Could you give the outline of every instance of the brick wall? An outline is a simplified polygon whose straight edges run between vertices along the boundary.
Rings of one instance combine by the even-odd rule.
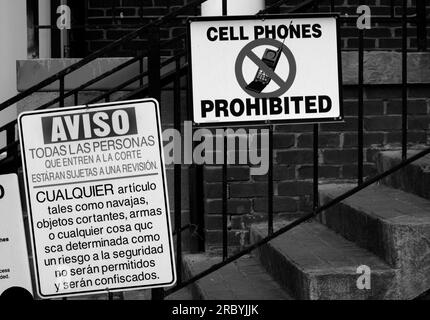
[[[286,125],[276,127],[274,137],[274,194],[274,212],[279,216],[295,218],[310,210],[312,202],[313,143],[312,132],[312,125]],[[345,122],[334,124],[321,124],[319,142],[319,175],[321,181],[342,181],[356,179],[357,173],[357,86],[348,85],[344,87],[344,100]],[[374,156],[379,150],[399,148],[401,139],[401,91],[398,85],[382,85],[365,87],[364,121],[365,133],[364,172],[367,177],[376,174]],[[88,44],[90,51],[97,50],[132,30],[127,24],[139,23],[144,24],[165,14],[176,7],[183,4],[185,0],[149,0],[145,1],[131,0],[114,0],[117,8],[112,19],[112,5],[110,1],[90,0],[88,22],[95,27],[87,29]],[[248,240],[248,228],[250,223],[266,219],[267,208],[267,176],[251,176],[249,166],[231,166],[228,170],[229,183],[228,188],[229,236],[229,244],[237,247],[245,244]],[[205,198],[206,240],[209,248],[217,247],[221,243],[222,197],[222,175],[220,166],[207,166],[204,171],[205,181]],[[429,142],[430,106],[430,86],[417,85],[410,88],[408,93],[410,114],[408,122],[410,145],[423,144]],[[381,25],[372,24],[373,28],[366,32],[365,49],[388,50],[401,48],[401,26]],[[342,45],[344,49],[357,49],[357,29],[354,25],[342,27]],[[185,31],[183,18],[162,29],[161,39],[168,39]],[[116,55],[121,56],[134,55],[135,50],[146,47],[148,43],[144,36],[117,51]],[[355,14],[359,0],[336,0],[336,11],[342,14]],[[386,15],[390,13],[389,0],[373,0],[368,2],[374,15]],[[415,46],[415,29],[411,27],[408,31],[408,46]],[[96,28],[99,24],[114,24],[114,27]],[[163,54],[170,55],[175,48],[168,48]],[[187,223],[188,210],[184,210],[184,224]],[[319,7],[321,11],[328,11],[328,7],[323,4]],[[187,184],[184,183],[183,196],[187,194]],[[169,108],[174,104],[165,102],[161,104]],[[285,5],[279,12],[284,12],[290,8]],[[295,5],[299,0],[287,2]],[[189,199],[183,199],[183,204],[187,203]],[[402,1],[396,0],[396,4],[400,5]]]
[[[146,24],[160,17],[165,15],[190,1],[191,0],[93,0],[89,0],[88,17],[88,22],[89,26],[86,31],[87,44],[89,52],[93,52],[105,46],[130,32],[138,27]],[[110,56],[134,56],[138,50],[142,50],[148,46],[147,35],[143,34],[140,38],[135,39],[132,43],[126,44]],[[160,36],[162,40],[170,39],[179,35],[185,32],[185,18],[183,19],[177,19],[161,29]],[[183,44],[177,44],[162,50],[162,55],[171,55],[177,47],[183,47]],[[197,8],[198,9],[187,12],[188,15],[198,15],[201,9]]]
[[[365,30],[364,37],[364,49],[391,50],[401,48],[402,44],[401,38],[402,34],[401,23],[380,23],[372,22],[370,30]],[[342,16],[350,16],[357,15],[357,7],[361,4],[365,4],[370,7],[372,17],[383,16],[390,16],[391,12],[391,0],[368,0],[364,1],[358,0],[334,0],[335,7],[335,11]],[[357,50],[358,46],[358,31],[355,20],[354,23],[343,23],[340,34],[342,39],[341,44],[343,49]],[[412,25],[408,24],[408,39],[407,43],[409,48],[416,48],[416,28]],[[321,12],[330,12],[330,1],[326,0],[321,0],[318,10]],[[402,0],[394,0],[394,12],[396,16],[402,16]],[[283,5],[280,12],[285,12],[303,1],[299,0],[287,1],[288,5]],[[415,0],[408,0],[408,14],[415,14]],[[275,0],[269,0],[265,3],[275,3]],[[430,38],[428,42],[430,45]],[[430,30],[428,27],[428,33]]]
[[[103,47],[131,31],[137,25],[143,25],[185,4],[189,0],[89,0],[88,17],[88,22],[90,26],[87,30],[86,35],[88,50],[92,52]],[[401,48],[401,24],[372,23],[372,29],[365,31],[364,45],[366,49],[391,50]],[[344,24],[341,29],[342,45],[344,49],[356,50],[358,43],[358,30],[354,24]],[[148,43],[145,34],[141,37],[119,49],[112,55],[121,56],[133,56],[137,50],[147,47]],[[185,32],[184,24],[186,19],[179,19],[161,30],[161,39],[169,39]],[[389,15],[391,11],[390,6],[391,0],[370,0],[365,3],[370,5],[372,16]],[[335,11],[341,14],[355,15],[360,0],[335,0]],[[416,48],[416,28],[408,26],[408,47]],[[301,0],[286,1],[290,5],[284,5],[278,12],[285,12],[303,1]],[[322,0],[318,10],[322,12],[329,12],[328,0]],[[169,55],[177,48],[184,44],[177,44],[162,51],[164,55]],[[415,13],[415,1],[409,0],[408,7],[408,13]],[[401,14],[401,0],[395,0],[395,14]],[[198,8],[187,13],[191,15],[200,15],[200,9]],[[278,0],[266,0],[267,6]],[[114,11],[111,6],[115,6]],[[430,37],[428,41],[430,47]],[[430,26],[428,31],[430,35]]]

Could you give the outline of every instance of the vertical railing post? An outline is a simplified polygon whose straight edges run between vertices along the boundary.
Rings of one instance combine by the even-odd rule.
[[[428,0],[416,0],[416,7],[417,23],[416,21],[417,29],[417,49],[420,51],[426,51],[427,49],[427,31],[426,26],[427,28],[426,21],[426,1]]]
[[[64,98],[65,92],[65,76],[61,76],[60,80],[60,88],[59,97],[60,99],[59,104],[60,108],[64,108],[65,104],[65,96]]]
[[[111,0],[111,4],[112,18],[112,25],[115,25],[116,23],[116,3],[115,5],[116,0]]]
[[[160,30],[158,26],[156,26],[149,29],[149,41],[148,64],[148,83],[149,87],[148,89],[150,97],[155,99],[159,101],[161,97],[161,81],[160,70],[161,66],[160,57]]]
[[[313,128],[313,210],[317,209],[319,205],[319,125],[314,123]]]
[[[228,208],[228,184],[227,167],[228,153],[227,147],[228,141],[227,128],[224,128],[223,145],[223,154],[222,177],[222,244],[223,260],[227,259],[228,255],[228,230],[227,226],[228,222],[227,220]],[[227,5],[227,0],[222,0],[222,15],[225,16],[228,14]]]
[[[271,235],[273,232],[273,203],[274,199],[273,180],[273,166],[274,168],[273,161],[273,126],[269,124],[269,144],[268,148],[269,156],[268,179],[268,235]],[[264,146],[261,147],[264,148]]]
[[[148,83],[149,87],[148,89],[150,97],[160,101],[161,97],[161,91],[160,68],[160,31],[158,26],[153,26],[149,31],[149,42],[148,65]],[[152,296],[152,300],[164,300],[164,289],[158,289],[151,289]]]
[[[402,7],[402,129],[401,127],[402,133],[402,159],[406,161],[407,155],[407,142],[408,138],[407,131],[408,118],[407,109],[408,109],[407,102],[407,35],[407,0],[403,0]]]
[[[76,107],[79,103],[79,91],[76,91],[74,94],[74,104]]]
[[[228,142],[227,128],[224,128],[223,139],[223,153],[222,176],[222,244],[223,260],[227,259],[228,255],[228,222],[227,218],[228,212],[228,176],[227,172],[228,158],[228,150],[227,146]]]
[[[176,163],[176,155],[182,151],[180,150],[174,150],[174,157],[175,161],[174,168],[174,209],[175,219],[176,241],[176,260],[177,282],[180,285],[182,281],[182,233],[181,229],[182,225],[182,221],[181,188],[182,188],[181,181],[181,174],[182,168],[181,163]],[[175,63],[176,73],[175,71],[174,86],[174,102],[173,106],[174,110],[174,128],[181,136],[181,100],[180,71],[180,58],[178,58]]]
[[[144,79],[143,75],[144,71],[144,67],[143,63],[144,61],[144,57],[142,57],[144,56],[140,57],[139,62],[139,75],[140,73],[139,83],[140,87],[143,87]]]
[[[194,253],[205,252],[205,225],[204,221],[205,215],[204,208],[205,204],[204,199],[204,183],[203,166],[201,165],[192,164],[189,169],[190,183],[189,195],[190,199],[190,214],[191,236],[190,251]]]
[[[363,183],[364,152],[363,148],[364,148],[364,91],[364,30],[360,28],[359,33],[358,70],[358,130],[357,134],[358,144],[357,149],[358,155],[357,159],[358,171],[357,177],[359,186]]]
[[[16,140],[16,132],[15,125],[9,125],[9,126],[6,131],[6,145],[9,145],[15,142]],[[7,151],[7,157],[14,157],[15,162],[17,163],[18,147],[16,146],[12,146],[14,147],[9,147]]]
[[[205,215],[204,178],[203,165],[199,165],[195,164],[191,156],[192,163],[189,169],[189,176],[190,184],[189,182],[190,216],[191,233],[190,246],[190,252],[195,253],[204,252],[206,247],[205,240]],[[187,85],[187,105],[191,106],[192,100],[190,76],[188,72]],[[184,139],[190,138],[194,148],[190,150],[184,150],[184,159],[187,153],[192,154],[196,143],[192,140],[192,138],[195,129],[191,128],[191,137],[184,137]],[[187,118],[192,120],[192,111],[190,107],[187,107]]]

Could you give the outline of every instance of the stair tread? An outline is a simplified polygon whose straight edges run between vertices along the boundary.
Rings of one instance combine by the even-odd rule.
[[[289,300],[293,298],[271,277],[260,263],[249,254],[225,266],[213,273],[196,282],[196,286],[198,286],[198,290],[205,300],[282,300]],[[193,276],[207,269],[213,265],[222,261],[221,257],[215,256],[208,254],[189,254],[184,256],[184,263],[189,276]]]
[[[372,253],[347,240],[325,226],[315,221],[311,221],[300,225],[276,238],[269,243],[272,247],[290,260],[305,273],[331,274],[336,273],[351,273],[356,274],[357,267],[361,265],[367,265],[375,272],[393,271],[384,261]],[[257,224],[252,227],[253,231],[258,233],[260,237],[266,236],[267,230],[267,224]],[[275,223],[275,230],[289,222],[283,221],[279,221]]]
[[[362,190],[341,202],[358,210],[390,224],[430,224],[430,201],[426,199],[410,193],[397,189],[392,188],[382,185],[378,185],[374,184]],[[319,187],[319,191],[332,199],[357,186],[353,184],[326,184]]]

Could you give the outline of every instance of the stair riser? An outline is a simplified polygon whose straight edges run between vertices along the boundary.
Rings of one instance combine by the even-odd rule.
[[[194,282],[190,285],[188,287],[191,293],[193,301],[194,300],[204,300],[204,295],[202,290],[199,285],[199,281],[195,282]],[[184,261],[182,269],[183,279],[190,279],[193,275],[187,264]]]
[[[299,270],[274,248],[269,244],[261,247],[254,251],[254,253],[261,263],[277,282],[288,291],[297,299],[310,299],[310,295],[309,291],[310,285],[309,281],[301,271]],[[261,240],[260,236],[252,232],[251,239],[251,243]]]
[[[255,251],[261,262],[270,274],[298,299],[324,300],[347,299],[355,300],[378,299],[394,299],[398,296],[396,293],[387,289],[393,286],[395,276],[394,272],[387,272],[380,274],[375,273],[371,275],[371,290],[361,290],[357,288],[357,280],[359,276],[356,271],[352,269],[340,274],[319,274],[317,271],[312,273],[306,273],[298,268],[293,261],[278,251],[270,243],[261,247]],[[261,235],[256,232],[251,232],[251,241],[255,242],[262,239]]]
[[[345,238],[372,252],[380,257],[390,265],[395,268],[399,267],[400,263],[398,253],[392,246],[392,240],[389,239],[391,236],[389,228],[380,221],[342,203],[341,203],[320,214],[317,219],[326,226],[340,234]],[[321,194],[320,197],[321,204],[327,203],[332,198]]]
[[[382,181],[385,185],[411,193],[430,200],[430,172],[425,170],[414,162],[404,168],[390,175]],[[387,157],[382,154],[379,154],[377,160],[377,169],[379,173],[381,173],[397,165],[401,162],[400,158]]]

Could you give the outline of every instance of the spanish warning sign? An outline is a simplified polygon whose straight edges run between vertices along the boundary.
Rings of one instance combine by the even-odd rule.
[[[193,18],[189,20],[189,29],[193,114],[194,122],[198,124],[219,124],[247,122],[312,122],[341,121],[343,116],[340,95],[341,82],[340,61],[340,49],[338,45],[338,21],[335,15],[320,14],[295,16],[273,15],[268,16],[206,17]]]
[[[33,295],[30,272],[26,241],[20,195],[18,180],[16,173],[15,174],[0,175],[0,269],[0,296],[6,294],[9,289],[16,288],[27,291]]]
[[[23,164],[38,290],[40,296],[46,298],[114,291],[170,286],[174,284],[176,278],[167,190],[158,102],[152,99],[23,113],[19,117],[19,123]]]

